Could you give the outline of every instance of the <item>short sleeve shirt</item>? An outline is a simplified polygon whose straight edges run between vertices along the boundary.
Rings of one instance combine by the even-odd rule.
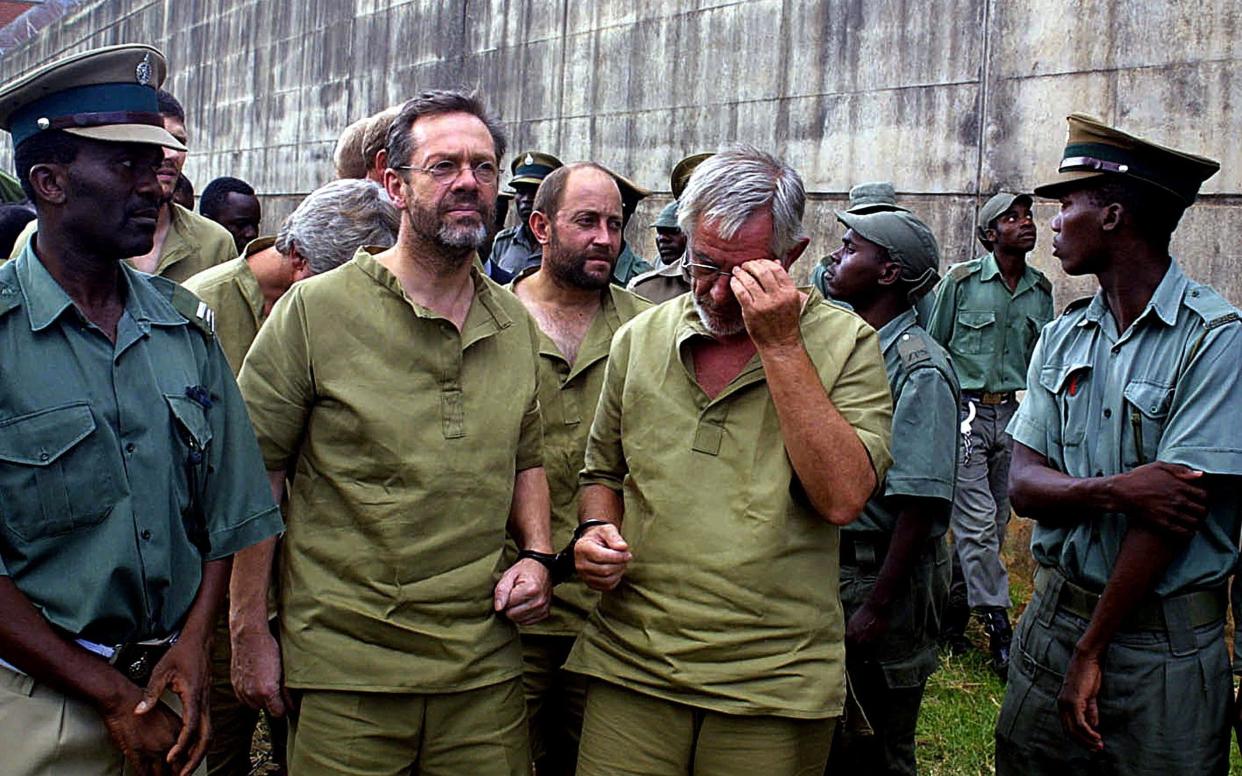
[[[500,231],[494,239],[490,256],[490,262],[512,276],[516,276],[529,268],[540,266],[542,259],[542,247],[522,224]]]
[[[500,682],[521,674],[520,653],[513,624],[492,609],[492,593],[499,576],[516,471],[542,466],[537,367],[538,329],[518,300],[474,270],[475,295],[460,334],[450,321],[409,301],[396,278],[363,248],[345,265],[298,283],[278,301],[247,356],[239,378],[268,470],[291,470],[289,524],[281,555],[281,629],[287,683],[290,687],[390,692],[462,691]]]
[[[844,701],[844,622],[839,596],[839,529],[817,515],[807,500],[786,453],[777,416],[758,355],[713,399],[697,383],[690,347],[692,338],[707,336],[688,295],[657,306],[636,317],[614,337],[601,398],[590,433],[581,481],[622,491],[625,509],[622,531],[634,556],[618,588],[603,595],[569,657],[568,669],[672,701],[731,714],[779,716],[812,719],[839,715]],[[828,397],[861,439],[880,479],[888,468],[891,397],[875,332],[856,315],[823,302],[818,292],[810,289],[801,316],[802,339]]]
[[[950,268],[935,291],[936,297],[927,326],[927,332],[950,353],[963,391],[1011,392],[1025,388],[1026,369],[1036,340],[1041,330],[1054,316],[1051,284],[1041,272],[1028,265],[1011,294],[992,254]]]
[[[1189,280],[1174,261],[1146,307],[1126,332],[1120,332],[1101,294],[1074,306],[1046,328],[1032,359],[1027,397],[1008,427],[1015,441],[1044,456],[1053,468],[1077,479],[1116,475],[1153,461],[1175,463],[1216,475],[1242,475],[1242,375],[1242,323],[1238,312],[1209,287]],[[1239,522],[1242,518],[1242,489],[1236,479],[1214,488],[1207,519],[1154,589],[1161,596],[1221,585],[1233,571],[1238,556]],[[1126,514],[1087,514],[1075,525],[1057,528],[1036,523],[1032,539],[1032,553],[1041,565],[1055,567],[1079,585],[1098,591],[1108,582],[1127,524]]]
[[[917,324],[915,310],[908,310],[882,327],[878,333],[894,401],[892,444],[892,464],[885,478],[883,493],[870,499],[859,519],[842,528],[846,531],[874,531],[891,533],[896,526],[899,513],[892,507],[891,496],[908,496],[952,502],[955,487],[959,439],[957,379],[946,352]],[[943,519],[932,526],[931,539],[943,538],[948,526],[948,510],[944,510]]]
[[[691,283],[687,272],[680,260],[643,273],[631,279],[626,289],[656,304],[678,297],[691,291]]]
[[[184,286],[202,299],[214,313],[216,335],[235,375],[240,371],[245,355],[266,318],[264,312],[265,300],[258,281],[250,267],[247,257],[272,246],[274,238],[269,237],[255,240],[248,245],[244,255],[198,273],[184,282]]]
[[[0,268],[0,521],[0,569],[53,625],[78,637],[108,645],[164,636],[179,628],[199,589],[203,561],[224,558],[282,529],[243,402],[221,351],[202,321],[193,322],[172,303],[174,293],[190,295],[172,283],[122,266],[125,300],[114,343],[85,318],[29,247],[17,259]]]

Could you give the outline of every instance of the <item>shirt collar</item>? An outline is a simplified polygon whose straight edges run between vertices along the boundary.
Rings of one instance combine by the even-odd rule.
[[[694,295],[693,290],[676,298],[667,303],[678,303],[684,306],[677,328],[675,340],[678,350],[684,342],[694,336],[714,337],[704,325],[694,305]],[[822,303],[829,303],[814,286],[798,287],[798,290],[808,295],[800,311],[800,320],[804,319],[815,306]]]
[[[1142,312],[1135,320],[1136,323],[1149,315],[1153,315],[1169,326],[1175,325],[1181,304],[1189,282],[1174,259]],[[1096,293],[1087,307],[1079,326],[1094,324],[1098,325],[1104,316],[1110,314],[1102,290]]]
[[[880,348],[882,352],[887,352],[901,334],[917,323],[917,316],[913,308],[903,312],[880,328],[878,332]]]
[[[480,271],[480,263],[476,256],[471,261],[470,276],[474,286],[474,298],[462,328],[463,340],[467,339],[470,330],[477,326],[476,311],[480,311],[491,319],[497,329],[503,329],[513,324],[512,318],[504,311],[493,293],[490,280]],[[419,317],[436,318],[442,317],[410,301],[395,275],[377,260],[374,254],[388,249],[372,246],[363,246],[358,249],[351,261],[361,270],[382,286],[407,302]]]

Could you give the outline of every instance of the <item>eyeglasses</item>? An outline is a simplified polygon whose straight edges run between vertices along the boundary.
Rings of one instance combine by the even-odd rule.
[[[691,276],[698,279],[706,279],[710,278],[714,280],[718,277],[722,276],[728,278],[733,276],[733,269],[724,269],[715,265],[705,264],[686,260],[683,264],[689,268]]]
[[[409,165],[398,165],[392,169],[415,171],[429,174],[439,185],[444,185],[456,180],[461,173],[463,169],[468,169],[474,177],[475,181],[481,184],[490,184],[496,181],[499,173],[496,165],[491,162],[483,162],[463,168],[458,163],[448,160],[443,160],[426,168]]]

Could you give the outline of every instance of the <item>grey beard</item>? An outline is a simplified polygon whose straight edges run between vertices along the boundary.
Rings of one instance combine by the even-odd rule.
[[[717,337],[725,337],[737,335],[746,331],[744,320],[739,320],[728,325],[723,326],[714,321],[708,312],[700,303],[698,297],[692,297],[693,306],[700,320],[709,333]]]
[[[448,224],[441,224],[436,234],[436,240],[446,249],[456,251],[472,251],[477,249],[487,237],[487,230],[485,225],[481,224],[476,228],[452,226]]]

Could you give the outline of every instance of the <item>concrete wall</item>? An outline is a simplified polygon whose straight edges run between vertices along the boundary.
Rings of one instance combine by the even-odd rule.
[[[638,211],[630,236],[646,255],[655,255],[647,225],[667,198],[669,169],[682,155],[741,140],[775,150],[800,168],[813,195],[807,219],[815,240],[799,272],[834,246],[840,232],[831,213],[854,181],[892,179],[904,202],[928,220],[941,240],[945,264],[973,256],[972,217],[977,204],[998,187],[1029,189],[1055,168],[1065,136],[1064,115],[1081,109],[1163,142],[1217,158],[1224,165],[1184,220],[1173,247],[1193,275],[1213,283],[1236,303],[1242,303],[1242,280],[1231,270],[1242,235],[1242,150],[1232,136],[1242,124],[1242,7],[1231,0],[1168,4],[1159,0],[1050,0],[1036,4],[997,0],[755,0],[749,2],[562,0],[83,0],[34,38],[4,51],[0,71],[8,77],[70,51],[122,41],[150,41],[168,53],[172,72],[168,86],[187,106],[193,151],[186,171],[200,188],[216,175],[237,174],[266,195],[269,230],[309,191],[332,177],[331,153],[338,131],[350,122],[429,87],[477,86],[509,126],[515,151],[536,146],[567,160],[597,159],[661,193]],[[1091,289],[1091,279],[1066,279],[1049,253],[1051,205],[1040,205],[1041,237],[1033,260],[1055,279],[1059,303]]]

